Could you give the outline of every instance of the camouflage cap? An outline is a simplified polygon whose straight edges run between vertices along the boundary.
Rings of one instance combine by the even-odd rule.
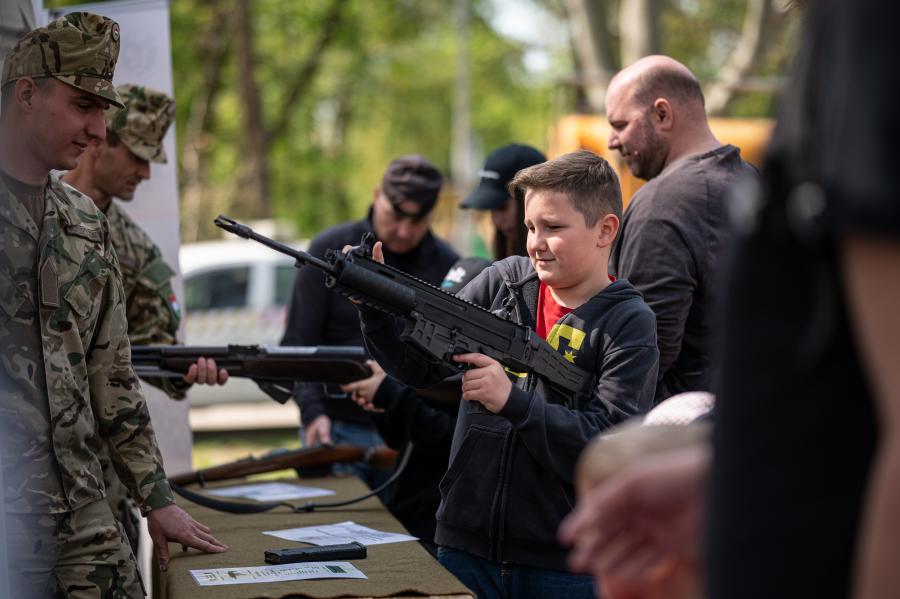
[[[145,86],[127,84],[118,86],[116,90],[125,103],[122,109],[111,107],[106,111],[106,120],[107,128],[117,134],[126,147],[138,157],[151,162],[166,163],[167,159],[163,146],[162,141],[175,115],[175,101],[163,92]]]
[[[122,103],[112,83],[112,79],[120,47],[119,24],[105,17],[87,12],[75,12],[56,19],[44,27],[34,29],[23,37],[12,49],[5,60],[0,87],[23,77],[51,77],[82,90],[101,97],[121,107]]]

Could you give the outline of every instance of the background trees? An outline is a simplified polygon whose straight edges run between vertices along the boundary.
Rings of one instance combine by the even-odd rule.
[[[362,214],[388,160],[401,153],[420,152],[435,161],[451,178],[462,179],[460,155],[477,164],[490,149],[514,140],[546,148],[550,128],[558,117],[575,111],[602,112],[606,83],[619,66],[645,53],[663,51],[685,62],[704,81],[711,110],[725,115],[770,116],[777,86],[791,54],[794,24],[776,0],[454,0],[321,0],[302,2],[279,0],[171,0],[171,15],[183,242],[219,236],[210,220],[221,211],[242,218],[273,217],[293,223],[305,238],[330,225]],[[459,53],[467,39],[469,103],[467,118],[461,118]],[[468,120],[469,133],[452,131]],[[470,144],[466,152],[452,152],[462,143]],[[469,17],[462,27],[459,10]]]

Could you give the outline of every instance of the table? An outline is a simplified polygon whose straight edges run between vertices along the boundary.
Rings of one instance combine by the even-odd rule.
[[[154,578],[154,597],[158,599],[273,599],[359,597],[418,597],[427,596],[474,599],[474,595],[416,542],[408,542],[369,546],[367,558],[350,562],[368,576],[368,580],[317,580],[201,587],[192,578],[189,570],[234,567],[264,566],[263,553],[267,550],[303,545],[261,533],[265,531],[333,523],[351,520],[362,525],[389,532],[406,533],[405,529],[386,509],[376,497],[351,506],[305,513],[292,513],[287,507],[260,514],[229,514],[212,510],[180,498],[177,502],[197,520],[211,527],[216,537],[231,548],[225,554],[203,554],[193,549],[183,553],[179,547],[170,543],[171,559],[167,573],[156,572]],[[368,489],[355,477],[330,477],[326,478],[281,480],[335,490],[335,495],[319,498],[318,502],[348,499],[364,494]],[[212,486],[247,484],[242,479]],[[301,506],[306,500],[295,500]]]

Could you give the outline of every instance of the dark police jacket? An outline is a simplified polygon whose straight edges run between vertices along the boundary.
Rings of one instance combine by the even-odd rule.
[[[517,377],[505,407],[496,415],[463,404],[460,409],[451,450],[450,467],[440,484],[441,503],[437,513],[436,542],[494,561],[558,570],[565,569],[565,551],[555,540],[560,521],[574,507],[573,468],[582,449],[594,435],[651,407],[655,391],[658,362],[655,317],[638,292],[624,279],[613,283],[559,321],[547,337],[552,345],[582,368],[597,375],[593,396],[576,406],[531,376]],[[459,293],[461,297],[534,328],[539,282],[528,258],[514,256],[492,265]],[[393,376],[414,387],[426,387],[449,375],[448,367],[430,364],[398,340],[399,324],[391,317],[367,308],[360,308],[366,342],[375,359]]]

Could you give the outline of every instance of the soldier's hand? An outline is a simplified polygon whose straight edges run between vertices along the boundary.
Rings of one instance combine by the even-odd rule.
[[[184,381],[189,384],[223,385],[228,379],[228,372],[224,369],[217,370],[215,359],[200,357],[197,361],[197,363],[190,366],[188,372],[184,377]]]
[[[147,516],[149,533],[153,543],[161,571],[167,570],[170,558],[168,542],[181,543],[183,551],[190,547],[209,553],[219,553],[227,551],[228,547],[216,539],[211,533],[210,528],[196,521],[186,512],[174,503],[164,507],[152,510]]]
[[[386,375],[383,369],[374,360],[367,360],[367,364],[371,369],[374,374],[370,377],[357,381],[352,382],[341,386],[342,391],[351,395],[351,399],[364,409],[371,412],[379,413],[385,411],[374,406],[373,401],[378,389],[383,381]]]

